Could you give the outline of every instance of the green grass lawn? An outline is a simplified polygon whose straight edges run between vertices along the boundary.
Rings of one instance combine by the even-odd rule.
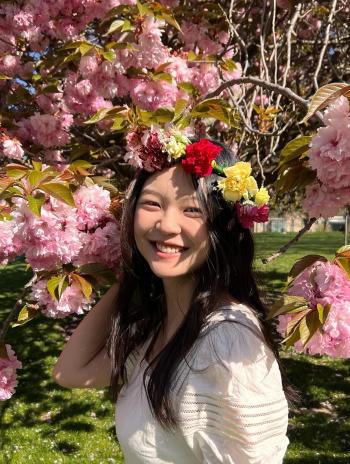
[[[23,369],[19,371],[19,385],[11,400],[0,403],[0,464],[75,463],[123,463],[123,458],[115,435],[114,422],[114,409],[107,390],[93,390],[83,389],[65,390],[51,380],[51,370],[65,342],[62,329],[68,320],[53,320],[41,317],[20,328],[12,329],[7,338],[23,363]],[[289,436],[291,443],[285,460],[286,464],[313,464],[350,463],[350,361],[334,360],[322,357],[307,357],[284,351],[282,357],[289,378],[301,393],[302,403],[290,413]],[[269,298],[276,298],[284,285],[287,273],[294,261],[305,254],[321,254],[332,257],[336,249],[343,245],[343,236],[339,233],[315,233],[304,236],[301,241],[284,255],[266,266],[257,259],[257,265],[262,283],[266,286]],[[14,303],[23,285],[30,277],[22,263],[17,263],[0,270],[0,320],[7,313]],[[258,257],[267,256],[277,250],[292,235],[270,234],[260,234],[256,236]]]

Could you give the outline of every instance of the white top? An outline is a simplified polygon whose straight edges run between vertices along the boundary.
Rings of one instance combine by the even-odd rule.
[[[186,362],[182,362],[172,392],[172,399],[179,413],[180,425],[173,433],[162,428],[152,416],[142,382],[143,373],[148,364],[143,358],[151,338],[138,350],[129,356],[126,367],[129,381],[121,388],[116,405],[116,431],[126,464],[150,463],[155,464],[175,463],[188,464],[202,463],[211,464],[281,464],[289,442],[286,434],[288,422],[288,407],[282,387],[279,367],[271,351],[261,339],[261,332],[255,316],[247,306],[240,304],[222,308],[209,316],[208,321],[186,359],[193,369],[205,369],[198,373],[189,369]]]

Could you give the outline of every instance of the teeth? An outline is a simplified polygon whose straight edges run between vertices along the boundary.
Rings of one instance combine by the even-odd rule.
[[[165,246],[157,242],[156,243],[156,248],[160,251],[171,254],[176,253],[183,250],[183,248],[177,247],[171,247]]]

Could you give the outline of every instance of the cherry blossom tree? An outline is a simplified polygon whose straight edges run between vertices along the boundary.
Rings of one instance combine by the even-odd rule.
[[[16,304],[3,322],[0,332],[0,399],[9,399],[16,385],[16,369],[22,367],[9,343],[4,343],[11,327],[21,326],[40,314],[59,319],[73,313],[82,314],[90,308],[99,288],[118,279],[119,264],[118,221],[123,195],[137,162],[132,148],[137,127],[166,127],[170,125],[199,137],[212,137],[227,143],[243,161],[250,161],[257,177],[279,203],[304,209],[310,220],[291,242],[295,242],[320,217],[329,217],[348,204],[350,195],[349,39],[347,25],[350,6],[346,0],[296,2],[289,0],[236,1],[164,0],[159,2],[144,0],[18,0],[0,3],[0,263],[5,266],[17,257],[23,257],[34,273]],[[337,351],[350,326],[350,304],[333,300],[321,310],[309,293],[291,291],[288,297],[303,297],[308,309],[285,330],[290,308],[284,300],[271,314],[284,314],[280,322],[281,332],[309,353],[317,352],[315,344],[334,347],[320,351],[333,356],[349,356],[348,351]],[[315,275],[331,276],[343,287],[349,286],[348,253],[348,249],[339,252],[327,269],[306,261],[316,271],[299,270],[301,281],[309,282]],[[343,324],[336,344],[322,336],[333,325]],[[247,210],[241,210],[248,226],[251,222]],[[312,330],[305,330],[311,317],[315,322]],[[285,251],[280,249],[270,260]]]

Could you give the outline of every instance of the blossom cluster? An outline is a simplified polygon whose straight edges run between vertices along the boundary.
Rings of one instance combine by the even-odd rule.
[[[8,133],[4,129],[0,129],[0,161],[5,160],[20,160],[23,158],[24,152],[22,145],[19,140],[13,137],[10,137]]]
[[[317,133],[312,140],[309,152],[309,160],[310,166],[317,172],[317,181],[306,187],[306,194],[303,204],[304,209],[308,212],[311,217],[317,217],[321,216],[327,218],[336,215],[340,208],[349,203],[350,195],[350,116],[349,101],[346,97],[342,96],[335,101],[325,112],[324,117],[325,126],[318,129]]]
[[[0,402],[9,399],[13,394],[17,385],[17,379],[16,370],[22,368],[22,362],[18,361],[16,356],[10,344],[6,344],[5,349],[6,353],[0,355]]]
[[[13,211],[11,220],[0,221],[0,263],[5,264],[17,256],[24,255],[27,261],[32,267],[35,272],[42,271],[55,271],[64,265],[71,264],[77,267],[85,264],[100,263],[117,273],[120,254],[119,231],[119,225],[113,214],[109,210],[111,204],[110,193],[96,184],[92,186],[81,186],[74,194],[76,207],[74,208],[52,197],[48,197],[41,210],[41,217],[37,216],[30,210],[26,201],[21,198],[14,199],[16,206]],[[80,313],[86,305],[81,290],[74,284],[68,287],[63,293],[59,302],[54,301],[47,291],[43,279],[33,286],[33,296],[49,317],[63,317],[72,312]]]
[[[327,318],[324,324],[316,332],[304,347],[299,340],[294,347],[299,351],[303,351],[312,355],[317,354],[346,358],[350,357],[350,280],[342,269],[335,263],[327,261],[316,261],[297,276],[288,290],[288,294],[305,298],[309,307],[316,311],[318,303],[323,306],[330,305],[330,310]],[[294,316],[290,314],[284,314],[279,317],[278,331],[284,336],[288,324]]]
[[[91,46],[91,50],[75,57],[76,65],[62,76],[56,91],[46,92],[38,83],[34,98],[33,113],[17,119],[13,134],[22,143],[40,147],[44,156],[52,161],[51,150],[58,150],[71,142],[71,129],[75,123],[81,124],[81,118],[87,118],[101,109],[112,107],[114,98],[124,98],[143,110],[152,111],[168,106],[174,106],[177,99],[189,100],[189,94],[180,87],[184,83],[194,86],[199,94],[204,95],[213,90],[225,79],[240,77],[242,70],[239,63],[235,63],[233,70],[220,70],[213,62],[193,61],[188,60],[189,53],[208,54],[223,54],[223,59],[232,58],[232,51],[224,51],[230,35],[221,30],[209,33],[205,25],[182,21],[179,48],[175,51],[163,43],[162,37],[166,24],[164,20],[146,14],[137,24],[136,32],[128,34],[128,46],[115,49],[111,58],[106,59],[100,49]],[[0,42],[0,73],[10,78],[31,79],[33,72],[37,73],[38,81],[48,78],[46,69],[36,69],[36,56],[45,52],[50,41],[86,41],[84,33],[89,24],[97,19],[102,20],[111,9],[123,5],[136,8],[136,0],[111,0],[74,2],[63,0],[56,2],[50,0],[46,2],[38,1],[22,1],[17,4],[5,3],[0,6],[0,33],[4,40]],[[22,40],[28,48],[27,59],[22,61],[15,46]],[[149,74],[161,66],[166,77],[152,79]],[[17,82],[12,80],[10,94],[22,90]],[[163,0],[163,4],[172,8],[178,2]],[[111,40],[119,41],[119,36],[117,31],[110,36]],[[0,87],[7,85],[7,80],[0,80]],[[239,92],[239,88],[234,85],[232,92]],[[19,148],[14,157],[18,158]],[[13,145],[10,151],[15,152]]]

